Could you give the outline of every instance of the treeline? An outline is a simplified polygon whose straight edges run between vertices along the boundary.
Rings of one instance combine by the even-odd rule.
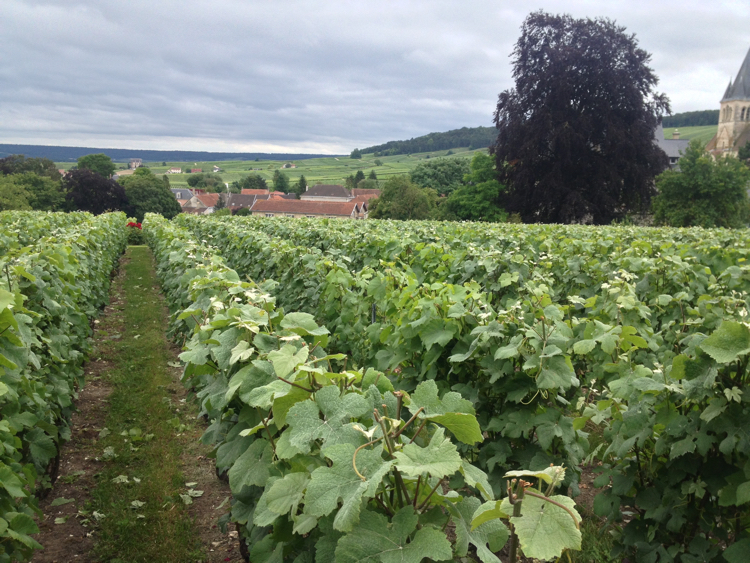
[[[253,160],[299,160],[332,156],[321,154],[263,153],[236,153],[224,152],[143,150],[76,147],[28,145],[0,144],[0,157],[21,154],[31,158],[45,158],[57,162],[69,162],[76,161],[81,157],[91,154],[99,153],[107,155],[114,161],[125,162],[132,158],[139,158],[144,161],[153,162],[171,161],[175,162],[202,161]]]
[[[487,147],[495,141],[497,134],[495,127],[478,127],[470,128],[465,127],[441,133],[433,133],[409,140],[393,141],[382,144],[361,149],[360,153],[373,153],[377,156],[385,156],[445,150],[462,147],[468,147],[472,149]]]
[[[717,125],[719,121],[719,109],[714,110],[708,110],[685,112],[663,117],[662,124],[664,128],[698,126]]]
[[[75,169],[62,176],[51,159],[28,157],[21,155],[13,155],[0,159],[0,211],[20,210],[49,211],[86,211],[96,215],[109,211],[123,211],[141,222],[146,212],[159,213],[170,219],[180,213],[181,207],[170,190],[169,180],[166,175],[159,178],[147,168],[138,168],[133,175],[121,178],[119,183],[111,179],[116,166],[109,157],[103,154],[92,154],[79,158]]]

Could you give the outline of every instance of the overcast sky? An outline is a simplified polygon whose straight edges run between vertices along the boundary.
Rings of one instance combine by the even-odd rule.
[[[282,152],[347,153],[354,148],[463,127],[490,126],[498,93],[513,86],[510,55],[525,16],[538,9],[580,17],[608,17],[626,28],[652,56],[651,65],[660,79],[658,90],[668,95],[674,112],[716,109],[730,78],[735,76],[750,47],[750,1],[641,0],[621,1],[524,1],[356,0],[318,1],[262,0],[81,0],[2,0],[0,8],[0,143],[68,145],[123,148]]]

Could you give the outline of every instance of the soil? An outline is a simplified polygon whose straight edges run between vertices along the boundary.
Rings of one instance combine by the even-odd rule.
[[[86,383],[75,401],[76,411],[71,420],[71,440],[62,446],[59,475],[50,492],[40,503],[42,514],[38,519],[40,533],[34,537],[45,548],[33,554],[32,563],[95,563],[99,561],[93,554],[96,537],[95,526],[91,523],[90,493],[96,486],[101,463],[95,459],[99,452],[96,444],[107,417],[108,398],[112,389],[106,374],[114,366],[110,335],[122,333],[124,303],[121,298],[125,263],[123,258],[117,275],[113,280],[109,303],[95,323],[94,346],[90,361],[85,365]],[[218,518],[228,510],[231,495],[228,485],[216,478],[213,460],[208,458],[211,448],[200,444],[198,440],[204,429],[204,423],[193,424],[193,430],[182,435],[185,448],[182,456],[184,477],[189,482],[195,482],[194,489],[204,491],[203,495],[195,499],[189,510],[202,546],[207,558],[193,563],[243,562],[236,531],[221,532],[218,526]],[[174,375],[174,385],[170,386],[175,401],[185,400],[184,412],[194,421],[198,407],[187,399],[187,393],[180,381],[181,368],[170,368]],[[177,361],[180,348],[172,347],[173,360]],[[57,499],[64,499],[66,503],[52,506]],[[155,288],[161,298],[160,287]]]

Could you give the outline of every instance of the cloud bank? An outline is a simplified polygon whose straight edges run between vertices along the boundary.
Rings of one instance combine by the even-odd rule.
[[[97,0],[59,1],[4,0],[0,24],[0,142],[130,148],[278,152],[348,153],[351,149],[466,126],[490,125],[498,93],[513,86],[510,55],[528,10],[526,2],[387,0],[376,3],[356,0],[271,2],[256,0],[114,2]],[[546,0],[537,7],[552,13],[569,13],[576,17],[607,17],[626,27],[652,56],[651,65],[661,80],[659,89],[670,97],[675,112],[717,108],[729,78],[735,75],[750,46],[750,6],[747,2],[639,1],[601,3],[585,1],[565,2]]]

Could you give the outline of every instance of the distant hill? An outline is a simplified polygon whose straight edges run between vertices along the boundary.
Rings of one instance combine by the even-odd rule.
[[[205,161],[253,160],[257,159],[268,160],[300,160],[313,158],[328,157],[332,155],[314,154],[270,153],[232,153],[197,151],[171,151],[75,147],[32,145],[0,144],[0,158],[15,154],[22,154],[27,157],[46,158],[56,162],[76,161],[80,157],[85,155],[102,153],[108,155],[114,162],[126,162],[132,158],[139,158],[146,162],[177,161],[175,162]]]
[[[408,140],[396,141],[391,141],[384,144],[363,148],[360,152],[366,154],[373,153],[377,156],[389,156],[403,154],[410,154],[450,149],[462,147],[470,147],[475,149],[487,147],[494,142],[497,137],[497,130],[493,127],[477,127],[471,128],[463,127],[463,128],[440,133],[433,133]]]
[[[662,124],[664,128],[687,127],[706,126],[710,125],[717,126],[719,121],[719,109],[715,110],[705,110],[679,113],[671,116],[664,116],[662,119]]]

